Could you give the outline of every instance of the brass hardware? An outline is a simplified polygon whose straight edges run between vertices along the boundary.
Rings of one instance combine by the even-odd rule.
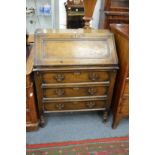
[[[96,92],[96,88],[89,88],[88,91],[89,95],[94,95]]]
[[[99,78],[98,74],[94,73],[90,73],[89,75],[89,79],[92,81],[97,81]]]
[[[64,89],[56,89],[56,91],[55,91],[58,96],[63,96],[65,92]]]
[[[58,108],[60,110],[64,108],[64,104],[60,103],[58,103],[57,105],[56,103],[56,108]]]
[[[60,82],[64,80],[65,78],[63,74],[57,74],[55,77],[55,79],[58,81],[56,82]]]
[[[97,104],[93,101],[89,101],[91,102],[87,102],[86,105],[88,108],[92,108]]]

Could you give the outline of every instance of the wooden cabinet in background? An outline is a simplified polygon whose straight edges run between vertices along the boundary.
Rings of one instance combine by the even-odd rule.
[[[129,115],[129,25],[127,24],[111,24],[111,31],[114,33],[117,51],[118,56],[119,60],[119,69],[116,80],[114,92],[113,97],[113,104],[112,108],[113,112],[113,123],[112,127],[115,128],[116,128],[122,118],[130,116]]]
[[[27,47],[27,51],[26,55],[27,59],[26,66],[26,131],[33,131],[37,129],[38,129],[39,121],[37,116],[36,101],[34,89],[34,83],[32,79],[32,74],[33,62],[33,58],[32,54],[33,55],[32,51],[28,45]]]
[[[102,4],[100,12],[100,16],[99,27],[101,29],[105,28],[108,29],[110,28],[110,24],[124,23],[127,24],[129,23],[129,0],[105,0],[104,4]]]
[[[37,94],[39,111],[40,121],[41,119],[41,125],[44,125],[44,113],[55,112],[87,111],[94,111],[98,110],[103,111],[103,120],[106,121],[108,116],[108,112],[110,108],[114,85],[118,67],[117,56],[114,44],[114,40],[113,35],[110,31],[106,30],[92,30],[90,29],[86,30],[82,29],[80,30],[48,30],[45,34],[43,30],[38,30],[35,35],[35,45],[34,66],[33,70],[34,72],[35,82]]]
[[[65,2],[66,16],[66,23],[67,21],[66,25],[67,23],[66,27],[69,29],[83,28],[84,26],[84,21],[83,19],[84,15],[84,11],[83,0],[67,0],[66,4]]]

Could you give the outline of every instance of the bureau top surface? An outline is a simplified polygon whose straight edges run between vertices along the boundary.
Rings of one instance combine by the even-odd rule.
[[[35,42],[34,46],[35,50],[34,55],[34,66],[52,66],[59,65],[57,66],[68,65],[117,65],[118,62],[117,57],[114,40],[113,34],[110,31],[106,30],[86,30],[82,29],[72,30],[74,29],[66,30],[60,30],[42,29],[38,29],[35,33]]]

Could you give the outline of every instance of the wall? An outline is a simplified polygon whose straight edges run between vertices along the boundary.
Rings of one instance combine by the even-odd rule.
[[[101,3],[102,0],[97,0],[96,4],[93,15],[93,19],[91,23],[91,26],[96,29],[98,28],[99,24],[100,11]]]
[[[57,28],[59,24],[57,20],[57,16],[55,19],[55,11],[58,9],[58,5],[57,4],[58,0],[26,0],[26,7],[29,8],[34,8],[35,10],[35,14],[26,15],[26,25],[27,31],[29,34],[33,34],[37,28]],[[40,6],[46,5],[44,4],[48,4],[51,5],[51,15],[49,16],[40,15],[39,11],[38,11]],[[59,16],[58,12],[57,15],[58,16]],[[57,6],[57,9],[56,8]]]
[[[59,0],[59,28],[61,29],[65,29],[66,27],[66,12],[64,4],[67,0]]]

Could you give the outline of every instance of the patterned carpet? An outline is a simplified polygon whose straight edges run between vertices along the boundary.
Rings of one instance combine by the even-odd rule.
[[[127,137],[116,137],[114,138],[106,138],[90,140],[73,141],[65,142],[46,143],[42,144],[33,144],[27,145],[27,155],[129,155],[129,138]]]

